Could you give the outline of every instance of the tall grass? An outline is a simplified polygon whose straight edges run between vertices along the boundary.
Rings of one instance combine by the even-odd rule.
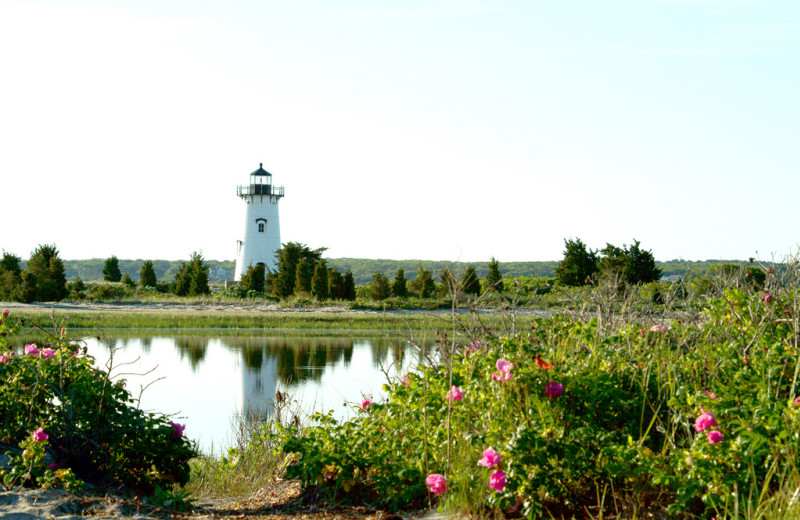
[[[279,427],[298,426],[302,424],[301,414],[298,402],[285,392],[278,391],[270,406],[274,413],[268,418],[253,417],[249,418],[239,416],[235,418],[234,430],[236,435],[233,446],[220,447],[220,452],[205,454],[191,461],[191,477],[187,487],[195,497],[235,499],[249,497],[261,490],[276,478],[282,477],[291,458],[280,452],[274,432]]]

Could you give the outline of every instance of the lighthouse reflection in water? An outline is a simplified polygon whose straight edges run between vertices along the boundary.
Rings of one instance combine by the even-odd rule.
[[[197,441],[204,452],[218,451],[234,444],[235,425],[242,419],[255,422],[273,416],[275,396],[278,390],[287,393],[292,404],[304,413],[333,410],[337,418],[343,419],[356,414],[355,408],[365,395],[377,400],[381,398],[383,384],[387,382],[383,368],[395,379],[420,362],[419,352],[399,337],[250,336],[219,334],[213,336],[157,334],[108,338],[104,342],[91,337],[85,340],[89,353],[95,357],[97,366],[104,367],[113,351],[114,374],[126,381],[126,386],[136,398],[142,389],[140,405],[143,410],[175,415],[172,420],[187,425],[185,433]]]

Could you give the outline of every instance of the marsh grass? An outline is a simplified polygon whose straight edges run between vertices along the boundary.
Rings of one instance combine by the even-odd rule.
[[[379,313],[359,315],[350,315],[334,313],[232,313],[204,311],[172,313],[168,311],[158,312],[114,312],[94,311],[90,312],[74,311],[67,312],[56,310],[55,314],[59,319],[68,318],[69,330],[158,329],[220,329],[265,330],[269,329],[314,330],[370,330],[379,331],[406,330],[410,327],[419,330],[430,329],[435,323],[431,316],[424,314],[388,314]],[[52,319],[48,313],[22,312],[15,313],[30,325],[46,326]]]
[[[305,415],[300,408],[299,402],[286,392],[278,390],[269,407],[274,413],[269,417],[253,417],[249,418],[240,416],[233,418],[233,429],[235,436],[232,446],[222,448],[218,454],[213,452],[200,456],[190,462],[191,476],[187,487],[194,496],[206,498],[222,498],[227,500],[252,496],[276,479],[283,476],[290,458],[280,452],[274,433],[279,425],[297,427],[302,426]]]

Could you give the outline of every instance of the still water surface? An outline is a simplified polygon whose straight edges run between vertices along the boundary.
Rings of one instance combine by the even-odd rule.
[[[137,398],[141,391],[141,409],[175,415],[173,420],[188,425],[184,433],[197,441],[204,452],[217,452],[234,444],[233,425],[237,416],[251,420],[272,415],[276,390],[287,392],[305,412],[333,410],[337,418],[347,418],[355,413],[354,407],[366,396],[379,400],[386,377],[380,367],[387,368],[393,377],[397,377],[419,362],[419,353],[401,338],[384,336],[359,337],[303,335],[280,336],[272,335],[246,336],[234,334],[195,335],[159,333],[152,335],[84,339],[89,353],[96,358],[96,364],[102,368],[113,355],[113,376],[125,379],[127,388]]]

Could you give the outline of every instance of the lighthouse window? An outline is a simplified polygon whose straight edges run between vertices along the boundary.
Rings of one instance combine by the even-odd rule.
[[[263,222],[259,222],[258,225],[258,232],[259,232],[263,233],[265,229],[265,226]]]

